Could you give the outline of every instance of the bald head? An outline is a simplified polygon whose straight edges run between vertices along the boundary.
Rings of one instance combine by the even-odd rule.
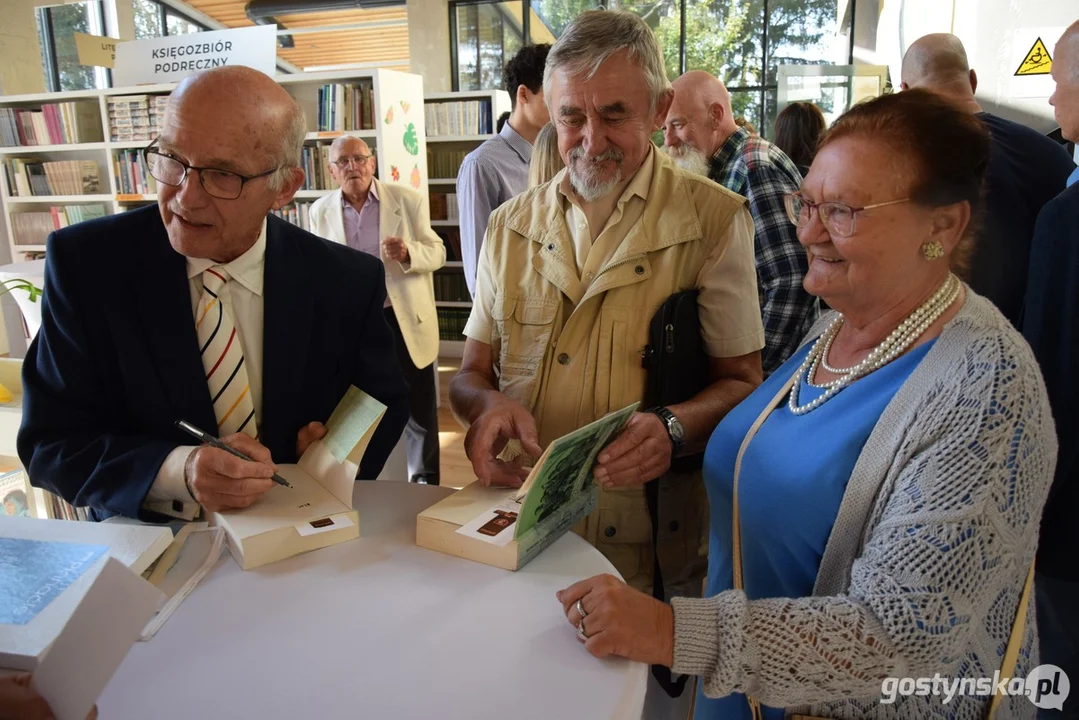
[[[331,175],[338,184],[347,200],[356,205],[358,209],[363,206],[374,179],[376,162],[367,143],[361,139],[343,134],[331,144],[329,152],[329,170]]]
[[[200,115],[221,128],[234,128],[247,135],[254,141],[253,149],[256,153],[265,155],[282,168],[298,167],[307,128],[303,111],[293,98],[274,79],[259,71],[241,66],[227,66],[200,73],[184,79],[170,95],[167,114]],[[272,177],[272,183],[279,187],[284,175]]]
[[[665,145],[672,150],[682,145],[688,145],[707,158],[715,154],[737,128],[732,110],[730,95],[721,80],[704,71],[689,71],[673,82],[674,98],[664,125]]]
[[[922,88],[936,91],[956,85],[969,87],[971,79],[971,72],[965,48],[959,38],[949,33],[934,33],[919,38],[907,49],[902,62],[901,77],[903,89]]]

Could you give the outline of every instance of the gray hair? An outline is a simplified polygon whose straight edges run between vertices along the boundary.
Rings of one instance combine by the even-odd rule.
[[[303,109],[294,101],[288,113],[287,124],[283,135],[282,144],[278,161],[279,169],[268,178],[268,186],[275,191],[281,189],[287,181],[292,169],[301,167],[303,145],[307,134],[307,122]]]
[[[671,84],[666,76],[662,51],[653,32],[643,20],[630,12],[609,10],[590,10],[582,13],[565,29],[547,57],[543,80],[544,97],[552,116],[556,115],[550,104],[550,85],[555,72],[561,70],[571,75],[585,74],[586,78],[592,78],[603,63],[613,55],[623,50],[628,51],[629,58],[644,72],[649,90],[651,111],[655,110],[663,96],[671,91]]]

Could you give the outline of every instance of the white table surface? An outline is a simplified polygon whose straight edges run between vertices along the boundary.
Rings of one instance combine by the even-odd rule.
[[[517,573],[510,572],[419,548],[415,544],[415,514],[452,492],[444,488],[392,482],[358,482],[354,497],[361,516],[361,538],[245,572],[226,554],[214,570],[179,607],[151,642],[135,644],[98,701],[101,720],[357,718],[422,718],[582,720],[641,717],[648,671],[646,665],[620,660],[599,660],[588,654],[565,619],[554,593],[574,581],[614,569],[599,552],[570,532]]]

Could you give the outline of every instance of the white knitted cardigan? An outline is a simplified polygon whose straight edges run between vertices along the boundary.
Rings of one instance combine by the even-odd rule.
[[[856,462],[827,544],[812,597],[747,601],[743,591],[730,590],[709,598],[674,598],[674,672],[700,675],[708,697],[747,692],[767,705],[829,718],[946,718],[982,720],[987,713],[990,697],[955,697],[946,706],[938,696],[900,698],[893,704],[880,704],[884,677],[991,678],[1000,667],[1027,572],[1035,554],[1040,517],[1054,471],[1057,444],[1044,383],[1030,348],[993,305],[968,289],[965,304],[885,409]],[[1025,677],[1038,662],[1034,601],[1027,611],[1025,638],[1014,675]],[[997,713],[1000,719],[1034,717],[1036,708],[1027,698],[1006,698]],[[834,315],[829,313],[813,327],[806,340],[818,337]]]

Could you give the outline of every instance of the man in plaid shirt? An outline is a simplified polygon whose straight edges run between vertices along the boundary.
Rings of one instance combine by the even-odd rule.
[[[664,124],[665,150],[684,169],[700,174],[747,198],[755,226],[755,252],[759,296],[766,341],[762,356],[763,371],[768,375],[781,365],[796,349],[818,315],[818,301],[805,291],[802,284],[808,269],[807,257],[797,238],[794,225],[788,219],[784,205],[784,195],[799,189],[802,178],[794,163],[776,146],[738,126],[733,116],[729,94],[721,81],[706,72],[693,70],[673,82],[675,97]]]

